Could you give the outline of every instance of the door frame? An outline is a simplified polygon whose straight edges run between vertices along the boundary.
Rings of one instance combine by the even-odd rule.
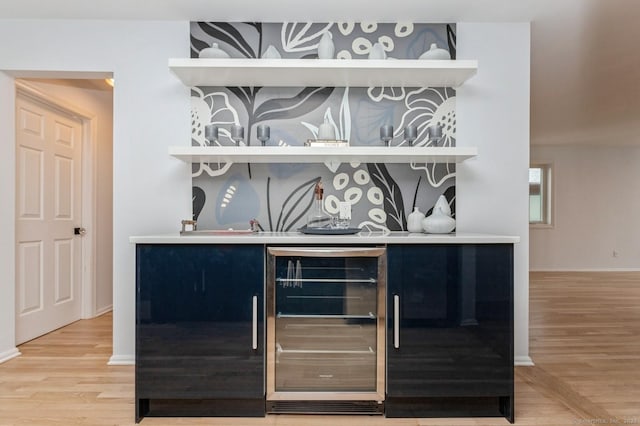
[[[96,275],[95,266],[96,240],[95,236],[96,224],[96,163],[97,119],[95,115],[74,105],[50,95],[22,81],[14,80],[16,94],[15,92],[14,111],[19,97],[44,104],[48,107],[78,119],[82,124],[81,171],[81,194],[82,198],[81,209],[81,219],[78,225],[88,229],[87,234],[80,238],[81,248],[81,319],[88,319],[97,315],[96,302]],[[14,196],[14,207],[16,201]],[[16,179],[15,184],[19,184]]]

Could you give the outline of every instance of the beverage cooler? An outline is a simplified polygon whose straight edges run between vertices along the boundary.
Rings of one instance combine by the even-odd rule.
[[[385,381],[385,291],[386,263],[385,248],[379,247],[268,247],[267,267],[267,411],[275,413],[382,413],[384,409]]]

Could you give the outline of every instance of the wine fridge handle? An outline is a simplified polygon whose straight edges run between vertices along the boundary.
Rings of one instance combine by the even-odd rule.
[[[252,299],[252,349],[257,351],[258,345],[258,296],[254,295]]]
[[[398,349],[400,347],[399,332],[399,325],[400,321],[399,314],[399,295],[394,295],[393,298],[394,309],[393,330],[393,340],[394,348]]]

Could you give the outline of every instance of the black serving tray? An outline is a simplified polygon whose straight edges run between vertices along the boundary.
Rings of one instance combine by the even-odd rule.
[[[300,228],[299,227],[298,231],[305,234],[318,235],[346,235],[355,234],[361,231],[363,228],[337,228],[323,227],[317,228],[304,226]]]

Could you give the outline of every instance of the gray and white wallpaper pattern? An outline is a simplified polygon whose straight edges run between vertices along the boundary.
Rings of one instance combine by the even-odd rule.
[[[334,164],[240,164],[198,163],[193,165],[193,213],[200,229],[248,228],[250,219],[257,219],[266,231],[291,231],[303,226],[313,199],[313,189],[317,181],[323,181],[325,210],[337,215],[339,201],[349,201],[352,206],[352,225],[370,230],[406,230],[406,218],[416,205],[424,212],[431,209],[440,195],[445,194],[455,215],[455,164]],[[351,145],[384,146],[379,137],[380,126],[390,124],[395,130],[391,145],[404,145],[403,128],[411,124],[418,127],[418,137],[414,145],[421,146],[434,144],[427,138],[427,127],[436,124],[443,125],[443,137],[438,146],[455,146],[456,134],[455,90],[451,88],[405,87],[193,87],[191,92],[192,146],[205,146],[209,144],[204,135],[204,126],[211,123],[220,127],[218,145],[235,145],[230,136],[230,125],[239,124],[245,127],[245,145],[259,145],[255,126],[262,124],[270,125],[271,133],[267,146],[301,145],[317,136],[319,125],[326,121],[334,128],[337,139],[349,140]],[[199,51],[215,42],[232,57],[258,58],[276,51],[283,58],[317,59],[317,46],[324,33],[330,32],[335,46],[336,58],[366,59],[375,42],[382,45],[389,59],[416,59],[434,43],[448,50],[455,59],[455,25],[446,24],[338,22],[326,23],[255,23],[191,22],[191,57],[198,57]]]

